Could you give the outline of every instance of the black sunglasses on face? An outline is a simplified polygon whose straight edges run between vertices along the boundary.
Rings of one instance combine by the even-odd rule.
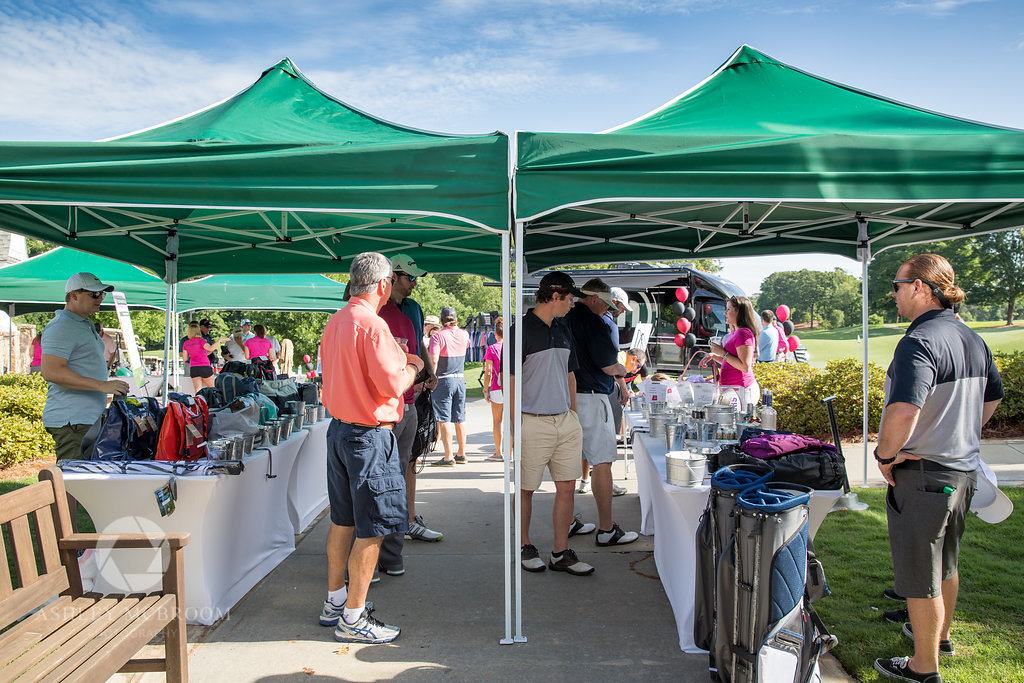
[[[900,284],[905,283],[911,283],[915,282],[915,279],[899,279],[895,280],[892,280],[891,284],[893,293],[897,292]]]
[[[106,293],[105,291],[97,291],[99,292],[83,289],[77,290],[77,292],[89,294],[93,299],[100,299],[104,297]]]
[[[940,287],[932,282],[922,278],[914,278],[910,279],[896,279],[891,282],[894,294],[898,291],[899,285],[903,283],[912,283],[919,280],[930,288],[933,294],[943,307],[947,308],[951,308],[952,306]]]
[[[400,271],[396,271],[394,275],[407,277],[410,283],[415,283],[419,277]]]

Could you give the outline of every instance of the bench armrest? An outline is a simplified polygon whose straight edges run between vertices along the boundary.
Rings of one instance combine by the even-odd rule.
[[[179,549],[190,543],[190,532],[169,532],[167,533],[75,533],[57,541],[59,548],[65,550],[84,550],[101,546],[109,548],[157,548],[165,544],[171,549]]]

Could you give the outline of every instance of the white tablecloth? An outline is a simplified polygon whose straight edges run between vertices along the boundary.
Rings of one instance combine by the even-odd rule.
[[[208,625],[222,618],[254,586],[294,550],[294,528],[289,515],[287,494],[295,459],[310,433],[305,428],[270,449],[257,449],[245,459],[245,471],[239,475],[185,476],[176,478],[178,496],[173,514],[161,518],[154,492],[168,481],[167,475],[124,475],[65,473],[66,489],[89,511],[98,532],[190,531],[191,543],[185,547],[185,590],[187,622]],[[159,588],[162,574],[157,550],[121,550],[96,553],[98,571],[93,590],[103,593],[149,592]]]
[[[655,534],[655,560],[661,580],[674,612],[681,650],[690,653],[705,652],[695,646],[693,636],[694,597],[696,553],[696,532],[700,517],[707,504],[710,488],[707,483],[695,488],[679,487],[666,483],[665,444],[664,438],[653,438],[642,432],[635,432],[632,443],[637,470],[638,489],[641,503],[641,531],[646,535]],[[809,526],[812,539],[837,498],[842,494],[842,490],[814,491],[809,508]],[[628,425],[644,424],[642,416],[637,413],[626,413]]]
[[[310,433],[301,448],[295,462],[288,489],[288,512],[295,535],[303,532],[328,505],[326,462],[327,458],[327,448],[326,433],[332,419],[327,418],[302,429]]]

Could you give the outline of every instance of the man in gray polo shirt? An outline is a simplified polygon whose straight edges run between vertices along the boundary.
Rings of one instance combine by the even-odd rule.
[[[102,283],[92,273],[76,273],[66,283],[65,307],[57,311],[42,333],[41,345],[42,349],[41,372],[48,385],[47,397],[43,412],[43,425],[55,440],[57,460],[76,459],[81,456],[81,442],[88,429],[101,415],[106,405],[106,395],[124,396],[129,391],[128,383],[119,379],[108,379],[108,372],[104,357],[104,345],[89,318],[98,311],[106,292],[114,290],[114,286]]]
[[[553,510],[553,549],[546,567],[578,576],[593,574],[594,567],[579,560],[573,550],[568,548],[569,527],[575,526],[573,515],[575,481],[581,473],[580,455],[583,443],[582,431],[576,412],[576,389],[574,372],[577,366],[571,335],[561,319],[568,313],[580,292],[567,274],[556,271],[543,276],[536,294],[537,305],[522,317],[522,454],[516,454],[517,466],[521,466],[521,492],[522,510],[520,525],[522,534],[521,565],[525,571],[542,572],[546,566],[529,536],[533,494],[541,485],[545,467],[549,470],[556,489]],[[514,325],[509,336],[510,357],[515,357],[515,332]],[[514,383],[511,384],[509,405],[514,405]]]
[[[884,676],[898,680],[942,683],[938,668],[938,654],[953,655],[950,627],[958,592],[958,553],[965,520],[976,486],[982,425],[991,417],[1003,396],[1001,381],[989,350],[979,336],[956,319],[952,306],[964,300],[964,292],[954,284],[954,270],[942,256],[924,253],[903,262],[891,284],[899,315],[912,321],[896,348],[885,379],[885,403],[875,455],[881,473],[890,485],[885,496],[896,593],[907,598],[909,621],[903,624],[903,634],[914,642],[914,656],[875,659],[874,668]]]

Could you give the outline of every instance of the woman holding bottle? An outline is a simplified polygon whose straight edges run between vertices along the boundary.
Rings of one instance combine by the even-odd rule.
[[[740,409],[744,408],[750,403],[757,404],[760,397],[759,387],[753,373],[753,366],[756,356],[757,341],[760,329],[755,312],[748,298],[734,295],[728,301],[726,307],[726,319],[730,332],[721,343],[711,342],[711,356],[721,363],[720,385],[722,389],[731,388],[736,391]]]

